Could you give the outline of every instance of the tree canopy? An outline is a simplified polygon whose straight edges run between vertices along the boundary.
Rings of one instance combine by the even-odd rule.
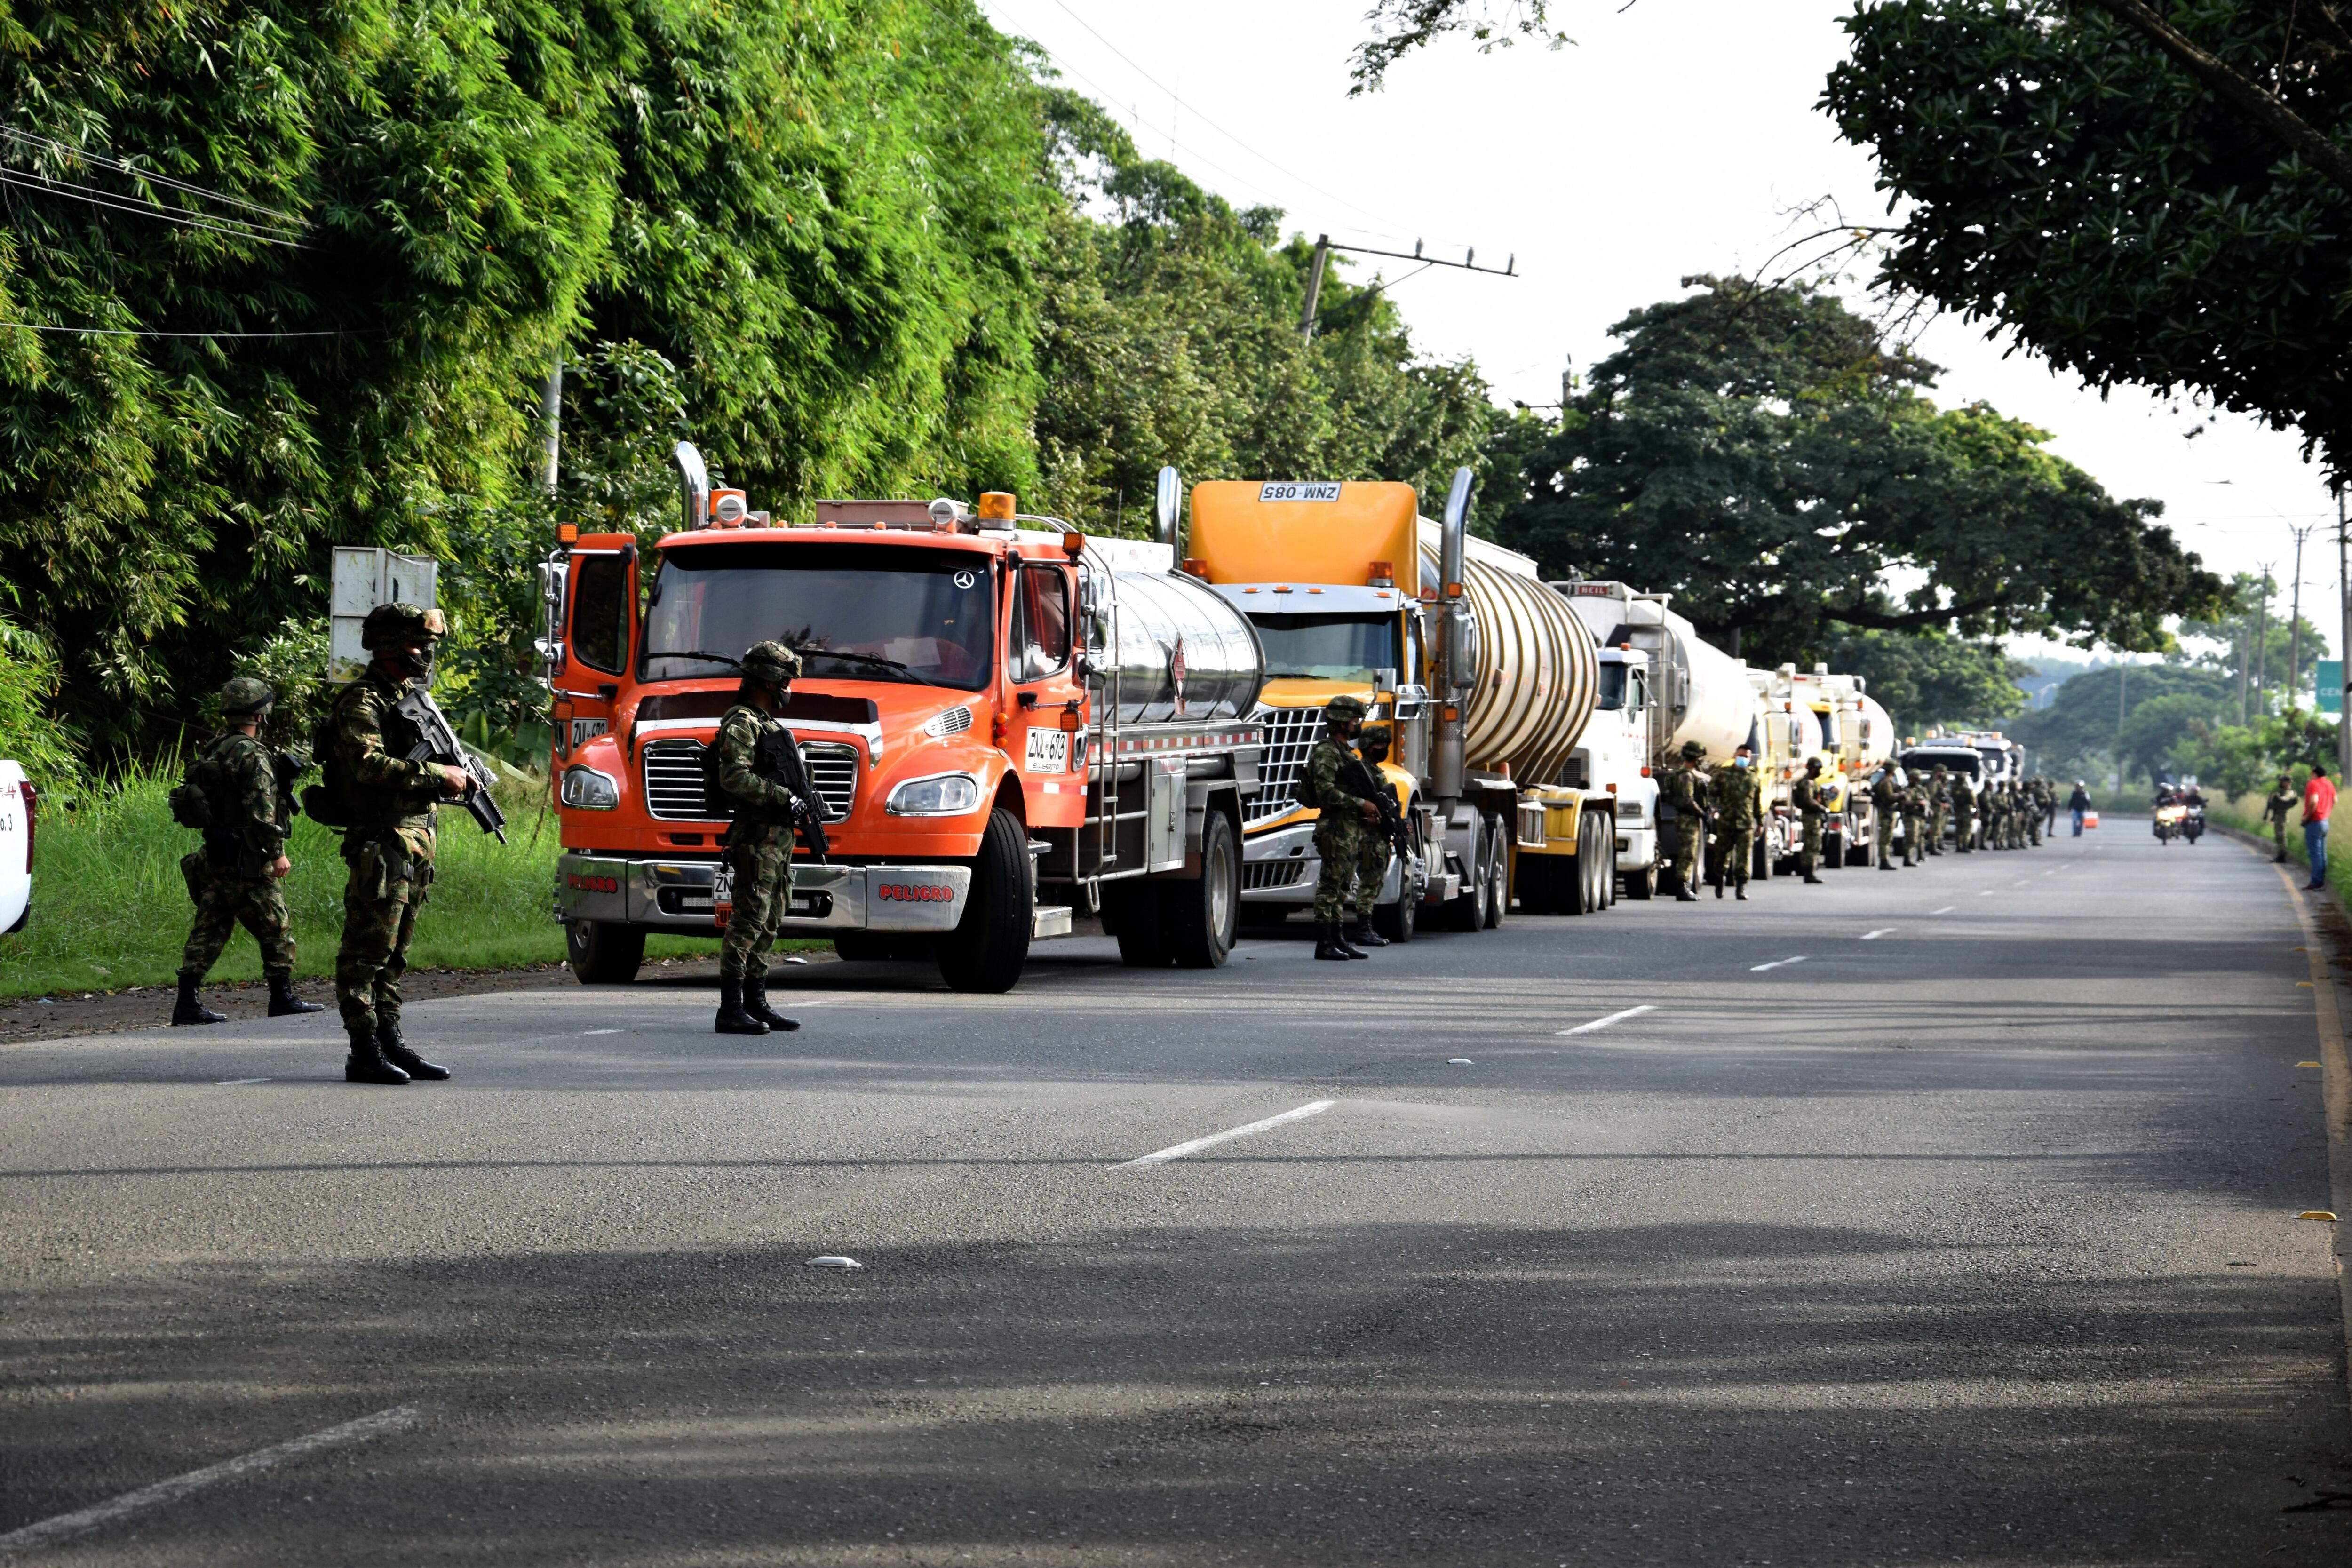
[[[1847,139],[1874,151],[1881,187],[1902,211],[1882,279],[1967,316],[2000,322],[2021,343],[2101,388],[2127,383],[2191,392],[2303,434],[2339,476],[2352,464],[2352,402],[2339,363],[2352,324],[2352,193],[2280,138],[2279,131],[2160,47],[2140,24],[2157,19],[2147,5],[2047,0],[1871,0],[1848,15],[1852,57],[1831,72],[1822,102]],[[2297,6],[2254,0],[2161,4],[2161,24],[2336,148],[2352,136],[2352,42],[2321,0]]]
[[[1561,576],[1572,569],[1666,591],[1702,630],[1757,663],[1817,658],[1842,627],[1884,632],[2045,633],[2142,650],[2167,646],[2166,617],[2219,611],[2224,587],[2157,521],[2160,502],[2112,500],[2094,479],[2046,450],[2047,434],[1979,404],[1940,411],[1925,395],[1937,371],[1822,289],[1700,277],[1694,294],[1636,310],[1612,329],[1623,346],[1599,363],[1552,437],[1525,457],[1520,498],[1504,518],[1503,537]]]

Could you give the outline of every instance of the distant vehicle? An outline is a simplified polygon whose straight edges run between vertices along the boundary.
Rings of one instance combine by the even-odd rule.
[[[2168,844],[2173,839],[2182,837],[2189,808],[2175,801],[2157,805],[2154,811],[2153,832],[2160,843]]]
[[[14,933],[24,929],[29,918],[37,793],[16,763],[0,760],[0,933]]]

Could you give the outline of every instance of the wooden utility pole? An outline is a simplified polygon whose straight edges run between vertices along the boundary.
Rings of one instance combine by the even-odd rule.
[[[2338,688],[2337,728],[2338,779],[2352,774],[2352,723],[2347,723],[2345,668],[2352,665],[2352,544],[2347,544],[2346,503],[2341,485],[2335,489],[2338,514],[2337,538],[2339,561]]]
[[[2291,714],[2295,711],[2300,682],[2300,590],[2302,584],[2302,563],[2304,544],[2314,525],[2290,529],[2295,540],[2295,577],[2291,595],[2290,664],[2287,674],[2288,694],[2287,711]]]
[[[2272,563],[2261,563],[2263,596],[2258,610],[2255,629],[2255,678],[2256,710],[2259,715],[2268,716],[2266,676],[2267,626],[2266,621],[2268,604],[2273,590]]]

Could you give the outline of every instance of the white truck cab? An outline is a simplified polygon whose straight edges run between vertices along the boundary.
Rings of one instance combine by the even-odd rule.
[[[16,762],[0,761],[0,934],[22,931],[29,919],[37,792]]]

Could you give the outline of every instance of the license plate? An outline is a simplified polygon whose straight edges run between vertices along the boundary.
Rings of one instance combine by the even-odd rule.
[[[1026,732],[1024,768],[1025,772],[1063,773],[1068,771],[1069,735],[1057,729],[1032,728]]]
[[[1339,499],[1340,486],[1339,482],[1272,481],[1261,483],[1260,503],[1285,501],[1336,502]]]
[[[731,905],[733,873],[730,868],[722,868],[715,870],[713,883],[713,900],[715,904]]]

